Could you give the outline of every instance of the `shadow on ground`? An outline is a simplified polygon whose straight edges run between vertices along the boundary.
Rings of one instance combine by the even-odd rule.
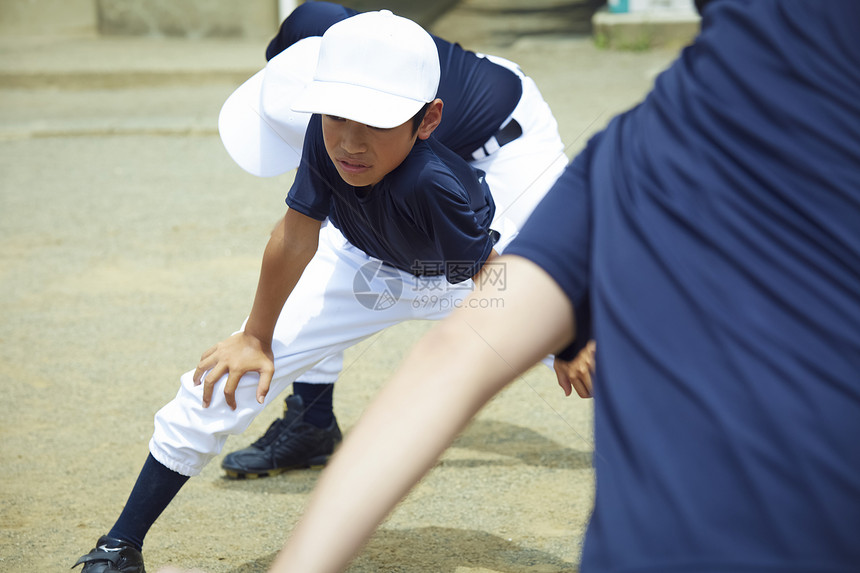
[[[590,469],[592,465],[592,454],[590,450],[578,450],[566,447],[529,428],[500,421],[479,419],[472,422],[469,426],[453,443],[451,447],[500,456],[493,459],[471,458],[467,455],[454,458],[443,458],[438,464],[447,468],[472,468],[494,466],[508,466],[522,464],[556,470],[571,470]],[[216,488],[260,495],[277,494],[310,494],[321,472],[315,468],[294,471],[270,478],[248,479],[233,479],[225,476],[212,483]]]
[[[463,567],[505,573],[566,573],[578,571],[576,564],[560,560],[548,553],[523,547],[509,540],[480,531],[437,527],[422,527],[413,529],[397,530],[379,530],[348,569],[348,573],[399,573],[416,572],[453,573]],[[275,553],[241,565],[229,573],[260,573],[266,571],[275,558]]]
[[[490,460],[476,460],[464,459],[444,460],[440,462],[447,467],[463,466],[468,467],[487,465],[510,465],[518,463],[552,469],[591,469],[591,451],[576,450],[562,445],[529,428],[499,421],[478,419],[473,422],[462,435],[455,440],[451,447],[468,449],[515,458],[509,461],[504,459]]]

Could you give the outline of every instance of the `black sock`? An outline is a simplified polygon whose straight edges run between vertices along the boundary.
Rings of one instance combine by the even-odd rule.
[[[180,489],[189,478],[169,469],[160,463],[150,454],[147,458],[135,485],[121,514],[107,536],[132,543],[138,550],[142,550],[143,540],[152,525],[176,495]]]
[[[334,384],[319,384],[297,382],[293,382],[293,393],[301,397],[305,408],[304,417],[304,421],[321,429],[326,429],[334,422],[333,405],[333,392]]]

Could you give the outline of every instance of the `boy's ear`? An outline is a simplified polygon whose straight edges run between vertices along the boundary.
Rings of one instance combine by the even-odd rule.
[[[438,126],[441,122],[442,118],[443,103],[441,99],[437,98],[431,102],[419,127],[417,133],[418,138],[422,140],[426,140]]]

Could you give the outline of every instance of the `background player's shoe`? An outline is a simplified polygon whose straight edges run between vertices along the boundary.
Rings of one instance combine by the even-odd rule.
[[[284,417],[274,421],[262,437],[248,447],[226,455],[221,464],[228,476],[240,478],[252,478],[275,475],[291,469],[324,466],[336,447],[342,439],[342,434],[335,418],[329,428],[321,429],[304,421],[303,415],[305,408],[300,396],[292,395],[287,398]]]
[[[98,541],[95,548],[77,560],[72,569],[83,563],[82,573],[145,573],[143,558],[141,552],[126,542],[103,535]]]

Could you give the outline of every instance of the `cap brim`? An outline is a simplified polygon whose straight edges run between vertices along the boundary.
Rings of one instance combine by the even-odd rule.
[[[219,117],[218,126],[221,139],[230,157],[244,170],[258,177],[269,177],[282,174],[296,168],[300,162],[304,136],[311,114],[295,112],[290,109],[290,103],[311,80],[319,49],[319,36],[302,40],[271,59],[265,68],[246,81],[229,96],[222,107]]]
[[[413,117],[421,108],[427,102],[403,97],[351,84],[315,80],[308,84],[302,93],[295,98],[292,107],[292,111],[333,115],[378,128],[391,128],[399,126]]]

